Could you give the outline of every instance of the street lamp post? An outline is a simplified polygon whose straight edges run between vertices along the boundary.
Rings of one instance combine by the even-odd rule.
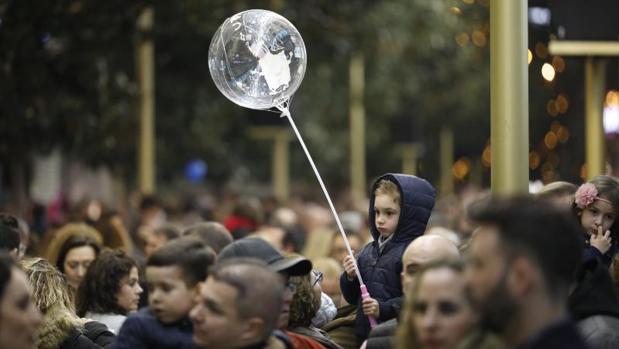
[[[490,47],[491,61],[491,187],[493,194],[499,195],[528,193],[528,155],[529,147],[528,124],[528,102],[527,21],[527,0],[491,0],[490,13],[491,42]]]
[[[586,57],[585,66],[585,96],[586,166],[587,179],[591,179],[597,175],[605,173],[605,158],[603,120],[602,119],[606,64],[603,57],[619,57],[619,42],[595,41],[562,41],[554,40],[549,42],[549,52],[554,55]]]

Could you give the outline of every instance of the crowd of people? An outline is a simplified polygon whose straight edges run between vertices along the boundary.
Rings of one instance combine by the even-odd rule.
[[[226,215],[173,220],[155,198],[146,197],[141,201],[139,219],[128,223],[121,212],[104,209],[96,200],[80,206],[78,214],[56,226],[49,224],[44,234],[29,231],[36,223],[8,213],[0,213],[0,349],[139,348],[183,349],[188,348],[329,348],[497,349],[510,348],[542,349],[619,348],[619,184],[619,179],[601,175],[579,186],[565,182],[550,183],[537,193],[519,196],[496,197],[484,192],[469,194],[460,201],[450,197],[437,198],[435,188],[423,178],[402,174],[385,174],[374,181],[364,213],[352,202],[339,216],[347,238],[342,237],[328,210],[316,204],[292,202],[286,207],[253,198],[240,197]]]

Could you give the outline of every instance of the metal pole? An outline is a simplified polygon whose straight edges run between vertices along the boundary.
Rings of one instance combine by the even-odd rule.
[[[602,116],[605,80],[605,61],[591,57],[587,57],[585,64],[585,102],[586,118],[585,122],[586,136],[586,167],[587,179],[591,179],[597,175],[604,174],[605,144]]]
[[[491,185],[493,194],[497,195],[528,193],[528,150],[529,146],[528,125],[528,85],[527,42],[527,0],[491,0],[490,14],[491,40],[491,141],[492,150]]]
[[[365,197],[366,176],[365,167],[365,111],[363,103],[364,95],[364,62],[363,55],[359,53],[354,53],[351,58],[349,70],[350,96],[350,154],[351,158],[350,163],[351,192],[354,199],[360,199]]]
[[[441,179],[440,186],[442,195],[453,193],[454,184],[453,180],[452,169],[454,162],[454,136],[452,126],[445,126],[441,129],[440,136],[440,159]]]
[[[154,46],[152,38],[152,30],[154,19],[154,11],[152,7],[146,7],[140,15],[137,21],[137,24],[140,34],[138,45],[138,59],[139,105],[140,124],[139,129],[139,144],[138,157],[139,187],[142,193],[153,193],[155,190],[155,125],[154,116],[155,112],[154,99]]]
[[[273,142],[273,161],[272,165],[273,181],[273,188],[274,194],[280,203],[285,203],[289,197],[289,141],[290,139],[288,129],[283,129],[274,135]]]
[[[417,143],[404,143],[400,145],[400,149],[402,158],[402,173],[414,175],[417,175],[417,166],[418,160],[420,156],[421,150],[421,145]]]

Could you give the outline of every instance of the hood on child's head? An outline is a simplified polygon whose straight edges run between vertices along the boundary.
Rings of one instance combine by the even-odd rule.
[[[423,234],[435,203],[436,191],[432,185],[424,179],[413,175],[399,174],[388,173],[377,178],[373,185],[370,193],[369,212],[369,218],[370,230],[374,239],[377,240],[380,234],[376,228],[375,221],[374,205],[375,197],[374,193],[378,185],[381,180],[388,180],[396,184],[400,192],[400,215],[398,225],[393,237],[393,242],[406,241],[411,241],[415,238]]]

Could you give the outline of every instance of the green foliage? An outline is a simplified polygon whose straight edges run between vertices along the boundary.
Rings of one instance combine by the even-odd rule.
[[[227,16],[249,8],[273,9],[287,17],[301,32],[308,50],[308,69],[303,83],[293,99],[292,112],[310,150],[329,187],[344,188],[348,182],[349,131],[348,120],[349,87],[348,72],[351,54],[359,52],[364,55],[366,76],[365,102],[367,121],[368,176],[401,169],[396,146],[401,140],[425,142],[427,162],[438,162],[436,138],[444,123],[467,129],[456,142],[463,155],[479,156],[488,136],[488,92],[488,49],[470,44],[460,47],[454,39],[459,33],[480,30],[488,40],[488,8],[480,4],[467,5],[459,1],[408,0],[378,1],[362,0],[332,1],[322,0],[286,1],[182,0],[153,2],[155,17],[153,36],[155,43],[157,162],[158,181],[167,183],[182,175],[182,167],[189,159],[202,158],[209,164],[209,178],[220,184],[242,172],[249,180],[267,181],[270,168],[270,145],[247,137],[248,126],[264,123],[264,117],[235,105],[222,96],[211,81],[207,64],[208,48],[212,34]],[[35,151],[45,151],[59,146],[76,158],[110,165],[129,180],[135,176],[135,154],[137,146],[137,94],[135,64],[136,18],[146,3],[135,1],[54,0],[40,1],[13,0],[0,7],[0,158],[5,165],[12,158],[27,158]],[[291,143],[292,180],[317,184],[297,141]],[[288,127],[286,121],[273,114],[266,123]],[[437,178],[436,168],[430,165],[423,175]],[[461,8],[461,15],[450,12],[452,5]]]

